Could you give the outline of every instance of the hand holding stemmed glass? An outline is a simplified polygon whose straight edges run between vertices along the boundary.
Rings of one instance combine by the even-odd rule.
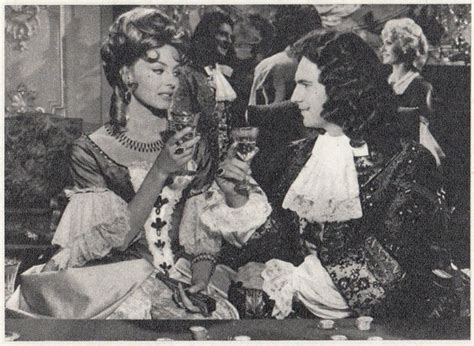
[[[238,195],[245,197],[245,201],[248,196],[251,185],[248,179],[251,172],[250,167],[251,161],[258,152],[258,148],[256,144],[258,133],[258,127],[234,127],[231,132],[232,144],[229,149],[225,159],[219,167],[217,174],[216,181],[223,191],[226,197]],[[243,203],[234,203],[231,200],[229,204],[240,205]],[[229,198],[225,199],[229,202]]]
[[[199,119],[200,113],[194,114],[184,112],[176,113],[172,112],[170,115],[170,129],[176,133],[186,128],[191,128],[191,132],[187,133],[184,137],[182,137],[178,143],[178,145],[191,140],[197,136],[197,126]],[[184,170],[179,173],[181,174],[196,174],[196,164],[194,160],[194,146],[193,148],[193,159],[188,161]]]
[[[259,131],[258,127],[252,127],[248,126],[246,127],[236,127],[232,129],[231,133],[231,137],[233,142],[236,146],[236,154],[238,158],[244,162],[249,166],[252,160],[255,156],[258,153],[259,149],[256,144]],[[239,190],[247,190],[251,187],[247,176],[235,187]]]

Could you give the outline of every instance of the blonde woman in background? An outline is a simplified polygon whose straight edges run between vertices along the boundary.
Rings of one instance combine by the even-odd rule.
[[[402,18],[388,21],[382,31],[383,46],[381,50],[383,63],[392,66],[392,72],[388,80],[397,96],[400,119],[404,125],[404,137],[418,141],[430,151],[436,160],[437,166],[441,166],[441,160],[445,158],[445,154],[429,130],[430,117],[433,112],[432,100],[433,88],[420,74],[428,56],[428,42],[420,26],[411,19],[407,18]]]

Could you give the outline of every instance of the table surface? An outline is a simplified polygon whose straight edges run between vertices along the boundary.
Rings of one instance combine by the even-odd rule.
[[[470,319],[442,320],[420,321],[393,319],[381,321],[374,320],[371,331],[360,331],[356,328],[354,319],[336,320],[334,330],[322,330],[317,327],[318,320],[301,319],[283,320],[244,320],[228,321],[156,320],[151,321],[117,320],[54,320],[14,319],[6,318],[5,331],[18,333],[20,337],[18,341],[30,341],[53,340],[61,341],[94,340],[155,340],[159,338],[170,338],[176,340],[191,340],[190,325],[200,325],[208,328],[209,340],[227,340],[237,335],[245,335],[250,336],[252,340],[329,340],[331,335],[341,334],[347,336],[349,340],[365,340],[371,336],[379,336],[386,340],[417,340],[424,339],[435,340],[453,339],[464,340],[470,339]]]

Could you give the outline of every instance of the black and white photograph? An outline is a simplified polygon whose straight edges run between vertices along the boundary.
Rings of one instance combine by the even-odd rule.
[[[3,62],[4,66],[3,148],[4,238],[4,341],[153,341],[165,345],[177,341],[351,341],[383,343],[394,339],[409,344],[418,340],[454,340],[459,345],[471,340],[470,299],[470,215],[471,3],[357,4],[223,2],[91,4],[4,4]]]

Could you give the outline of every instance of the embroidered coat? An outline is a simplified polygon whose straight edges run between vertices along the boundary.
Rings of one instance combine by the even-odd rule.
[[[317,137],[315,133],[308,138],[293,143],[282,153],[278,154],[266,170],[274,182],[274,186],[266,191],[273,210],[271,217],[250,239],[241,250],[227,245],[222,249],[221,261],[236,269],[248,262],[265,262],[273,258],[284,260],[299,265],[309,253],[306,247],[308,241],[316,249],[321,262],[330,275],[334,283],[355,314],[385,316],[430,315],[436,300],[432,296],[432,269],[439,265],[440,255],[433,249],[441,249],[433,245],[442,243],[448,216],[443,194],[436,190],[435,163],[429,152],[413,141],[404,144],[401,150],[385,157],[371,149],[369,156],[354,157],[360,186],[360,195],[363,212],[363,218],[346,222],[326,223],[322,226],[299,218],[296,213],[280,207],[288,190],[311,155]]]

